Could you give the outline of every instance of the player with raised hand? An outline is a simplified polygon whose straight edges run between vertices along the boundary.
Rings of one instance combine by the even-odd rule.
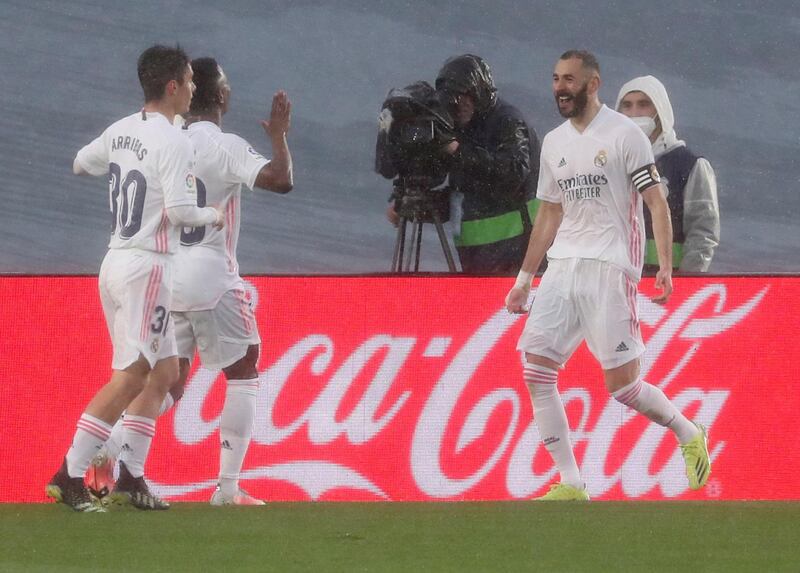
[[[513,313],[523,312],[533,275],[547,252],[548,262],[517,349],[525,352],[524,376],[530,390],[538,431],[560,474],[560,479],[541,500],[589,500],[570,444],[567,417],[557,389],[558,372],[583,339],[603,368],[606,388],[616,400],[675,433],[683,453],[690,487],[697,490],[705,484],[711,471],[705,428],[688,420],[659,389],[640,378],[640,357],[645,349],[641,335],[636,298],[644,257],[643,201],[651,212],[659,265],[655,286],[662,292],[652,300],[663,304],[672,293],[672,234],[669,211],[649,141],[631,120],[599,103],[600,72],[596,58],[588,52],[572,50],[561,55],[553,74],[553,91],[560,114],[568,119],[544,138],[541,154],[538,196],[541,202],[523,265],[516,282],[506,298],[507,309]]]
[[[214,58],[200,58],[192,61],[197,89],[187,120],[187,131],[196,151],[200,204],[206,201],[224,206],[226,225],[223,231],[201,226],[183,230],[176,266],[173,313],[180,360],[180,379],[174,395],[179,396],[187,379],[191,362],[197,349],[204,367],[211,370],[222,370],[227,380],[226,397],[220,420],[220,469],[218,486],[211,499],[211,505],[263,505],[263,501],[254,498],[239,487],[239,474],[251,439],[258,386],[257,364],[260,339],[249,295],[240,276],[236,252],[241,220],[241,192],[243,184],[251,189],[259,188],[283,194],[293,190],[292,162],[287,142],[292,106],[285,92],[280,91],[273,98],[270,119],[261,123],[271,143],[273,157],[268,161],[240,136],[222,131],[222,120],[229,107],[232,91],[225,74]]]
[[[222,370],[227,380],[226,398],[220,421],[220,467],[218,487],[211,499],[212,505],[263,505],[263,501],[252,497],[239,487],[239,474],[251,439],[258,385],[257,364],[260,340],[249,295],[241,278],[236,254],[241,218],[241,190],[243,185],[252,189],[259,188],[283,194],[289,192],[293,185],[292,162],[287,142],[291,113],[291,104],[285,92],[280,91],[273,97],[270,118],[261,123],[272,145],[273,157],[268,161],[240,136],[222,131],[222,120],[229,107],[232,91],[225,74],[214,58],[199,58],[192,61],[196,90],[184,128],[196,151],[196,169],[199,206],[208,203],[224,206],[225,227],[222,231],[204,225],[183,229],[175,263],[173,313],[180,363],[180,378],[161,408],[164,413],[182,395],[194,354],[198,351],[204,367],[211,370]],[[90,480],[97,487],[108,481],[113,463],[122,443],[117,425],[105,450],[97,459]]]
[[[120,503],[129,503],[140,509],[165,509],[169,506],[150,492],[143,477],[145,460],[155,431],[155,419],[165,395],[179,376],[173,325],[170,319],[172,258],[177,246],[181,226],[212,224],[222,228],[226,219],[214,207],[197,207],[198,188],[193,170],[194,161],[192,146],[172,124],[175,115],[188,111],[194,89],[189,58],[181,49],[156,45],[144,51],[139,57],[137,69],[145,100],[144,108],[112,124],[100,136],[79,151],[73,165],[74,174],[108,175],[112,227],[111,240],[99,274],[100,297],[113,346],[112,379],[94,396],[79,419],[73,441],[60,468],[45,489],[48,496],[79,511],[103,511],[103,507],[92,498],[83,481],[88,465],[111,433],[111,427],[127,408],[120,465],[120,478],[112,495]]]

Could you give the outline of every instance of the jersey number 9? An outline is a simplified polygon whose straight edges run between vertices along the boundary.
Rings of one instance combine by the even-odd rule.
[[[199,226],[197,227],[185,227],[181,229],[180,242],[182,246],[191,246],[200,243],[204,239],[206,231],[206,226]],[[195,178],[197,190],[197,206],[201,208],[206,206],[207,194],[205,185],[199,178]]]

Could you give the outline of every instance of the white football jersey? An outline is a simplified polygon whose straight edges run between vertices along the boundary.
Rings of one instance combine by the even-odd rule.
[[[581,258],[602,260],[620,268],[637,282],[641,277],[645,244],[643,201],[633,179],[641,190],[658,181],[651,145],[642,131],[627,117],[604,106],[583,133],[578,132],[568,120],[546,135],[542,145],[537,197],[543,200],[562,204],[563,218],[555,239],[547,254],[550,259]]]
[[[253,189],[258,173],[269,162],[238,135],[223,132],[216,124],[206,121],[192,123],[185,131],[194,146],[196,160],[195,173],[197,180],[199,206],[212,206],[224,212],[225,226],[220,230],[210,225],[202,227],[184,228],[181,233],[181,243],[174,261],[173,304],[172,309],[176,311],[192,311],[213,309],[223,294],[229,290],[243,288],[236,253],[240,227],[241,213],[240,205],[242,184]]]
[[[194,157],[191,145],[160,113],[147,113],[142,110],[115,122],[98,137],[78,152],[77,161],[86,172],[96,176],[108,174],[110,208],[112,215],[112,228],[109,249],[135,248],[162,253],[173,253],[177,248],[179,229],[170,223],[166,214],[166,207],[197,204],[197,191],[193,170]]]

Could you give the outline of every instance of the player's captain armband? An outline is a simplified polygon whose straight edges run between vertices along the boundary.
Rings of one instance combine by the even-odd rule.
[[[661,179],[655,164],[649,164],[633,172],[631,176],[634,184],[638,191],[643,191],[656,184],[660,183]]]

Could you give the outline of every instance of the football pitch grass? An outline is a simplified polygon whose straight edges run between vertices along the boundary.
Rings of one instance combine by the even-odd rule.
[[[341,503],[272,503],[263,508],[211,507],[206,504],[175,503],[169,511],[147,512],[119,508],[104,514],[78,514],[59,504],[0,504],[0,571],[139,571],[143,572],[312,571],[318,573],[345,571],[455,572],[478,571],[607,571],[611,572],[698,571],[800,571],[800,502],[623,502]]]

